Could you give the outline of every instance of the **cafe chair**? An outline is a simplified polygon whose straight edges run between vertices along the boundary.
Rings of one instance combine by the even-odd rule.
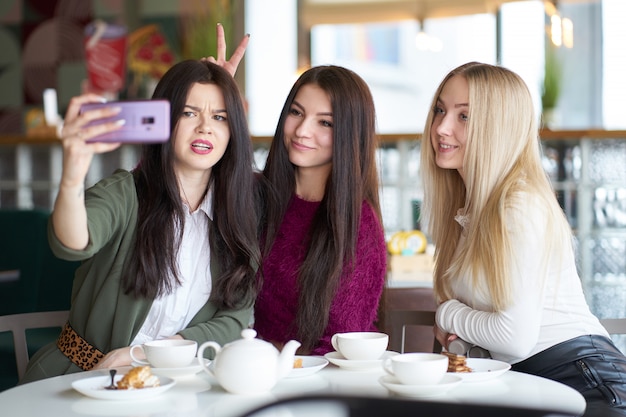
[[[434,337],[433,328],[435,323],[434,316],[437,305],[435,301],[434,293],[432,287],[387,287],[381,300],[379,328],[389,335],[389,350],[400,352],[424,352],[428,351],[441,352],[441,347]]]
[[[56,311],[69,309],[74,275],[76,268],[80,265],[80,261],[69,261],[57,258],[53,253],[48,242],[47,227],[51,212],[43,209],[0,209],[0,270],[0,315],[7,315],[40,311]]]
[[[0,316],[0,333],[7,332],[12,332],[13,340],[13,346],[15,353],[15,359],[17,367],[18,381],[24,375],[29,358],[29,352],[27,338],[27,331],[31,329],[58,328],[62,328],[69,316],[69,311],[66,310],[62,311],[55,311],[39,312],[23,313]]]
[[[390,350],[397,351],[401,353],[405,353],[405,349],[407,336],[407,326],[426,326],[430,328],[432,341],[432,352],[440,353],[442,350],[442,346],[435,337],[432,331],[435,324],[435,311],[402,310],[390,310],[386,312],[391,334],[390,341]]]
[[[626,318],[608,318],[604,319],[600,319],[601,323],[610,334],[626,334]]]
[[[603,319],[600,319],[601,324],[603,325],[610,335],[612,339],[618,348],[624,353],[626,353],[626,318],[607,318]]]
[[[548,410],[490,405],[450,403],[431,401],[421,401],[413,399],[366,397],[331,395],[311,395],[282,399],[259,407],[240,416],[245,417],[295,416],[302,417],[376,417],[380,416],[391,417],[421,416],[462,417],[474,416],[487,417],[573,417],[573,415]]]

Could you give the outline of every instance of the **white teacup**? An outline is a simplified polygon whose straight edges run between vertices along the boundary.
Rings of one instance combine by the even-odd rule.
[[[181,368],[189,365],[196,356],[197,348],[197,342],[192,340],[170,339],[164,339],[147,342],[142,345],[133,345],[130,350],[130,355],[133,360],[142,365],[147,365],[156,368]],[[145,359],[137,357],[135,353],[136,349],[144,352]]]
[[[345,333],[338,333],[333,335],[331,341],[333,348],[347,359],[352,360],[373,360],[380,359],[387,349],[389,336],[385,333],[373,332],[347,332]]]
[[[402,384],[409,385],[434,385],[440,382],[446,374],[448,366],[448,358],[446,355],[433,353],[407,353],[393,356],[387,359],[383,363],[383,367],[386,372],[396,377]]]

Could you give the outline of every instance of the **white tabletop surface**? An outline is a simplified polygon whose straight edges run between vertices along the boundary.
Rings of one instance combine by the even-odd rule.
[[[103,416],[204,416],[229,417],[238,415],[274,400],[305,394],[341,394],[365,396],[395,396],[379,383],[378,379],[386,373],[381,368],[365,371],[350,371],[330,364],[316,374],[299,378],[287,378],[280,380],[270,393],[256,396],[245,396],[230,394],[224,391],[214,378],[203,372],[177,379],[174,387],[156,397],[142,400],[116,401],[93,399],[80,394],[72,388],[71,383],[78,379],[109,374],[107,371],[92,371],[51,378],[15,387],[0,393],[0,416],[41,417]],[[546,379],[518,372],[508,371],[497,378],[482,382],[464,382],[441,395],[423,399],[437,401],[520,406],[528,408],[548,409],[573,414],[582,414],[586,406],[584,398],[575,390],[565,385]]]

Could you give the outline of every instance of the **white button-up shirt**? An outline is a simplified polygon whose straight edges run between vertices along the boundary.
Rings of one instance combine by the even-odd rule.
[[[177,256],[181,285],[174,288],[173,292],[155,299],[148,315],[140,330],[131,345],[140,344],[153,340],[169,337],[184,329],[209,298],[212,286],[210,266],[210,248],[208,235],[209,219],[212,219],[212,193],[210,189],[198,209],[192,213],[185,209],[185,224],[182,241]]]

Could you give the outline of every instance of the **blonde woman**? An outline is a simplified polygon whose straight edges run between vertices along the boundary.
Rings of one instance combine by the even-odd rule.
[[[468,63],[451,71],[437,89],[425,127],[421,148],[421,163],[424,181],[423,222],[436,244],[434,286],[438,300],[436,336],[445,348],[457,337],[488,350],[493,358],[510,363],[514,370],[538,375],[565,383],[580,391],[588,402],[587,415],[624,415],[626,404],[626,359],[612,343],[606,331],[591,312],[585,300],[575,262],[572,233],[542,167],[537,126],[531,96],[526,85],[518,75],[502,67],[478,63]]]

